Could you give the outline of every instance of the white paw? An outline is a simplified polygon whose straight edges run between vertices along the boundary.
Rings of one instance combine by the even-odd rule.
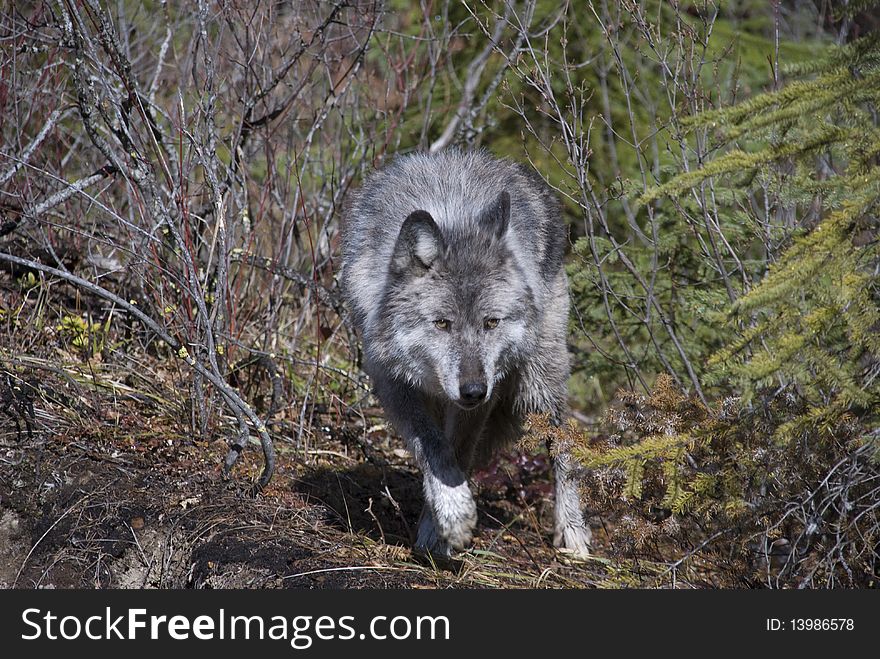
[[[591,555],[591,540],[592,536],[591,531],[588,526],[584,525],[580,526],[571,525],[567,525],[556,529],[554,535],[554,545],[562,551],[576,558],[585,558]]]
[[[425,504],[428,509],[423,512],[417,535],[416,547],[435,555],[448,556],[453,552],[465,549],[471,542],[477,519],[476,506],[468,486],[464,484],[453,488],[445,488]]]

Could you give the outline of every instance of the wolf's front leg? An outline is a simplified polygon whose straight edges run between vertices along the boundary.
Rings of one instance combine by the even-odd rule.
[[[455,551],[465,548],[470,544],[477,519],[476,506],[464,473],[459,469],[451,469],[444,472],[444,476],[439,476],[430,469],[423,466],[425,501],[419,524],[416,541],[416,548],[438,556],[449,556]]]
[[[575,463],[570,446],[557,444],[553,446],[554,488],[555,499],[554,514],[554,545],[578,557],[589,556],[592,536],[582,510]],[[553,359],[552,355],[543,361],[544,368],[538,367],[531,361],[523,370],[523,375],[520,385],[520,398],[530,401],[529,409],[550,414],[551,423],[558,426],[565,417],[565,381],[567,372],[564,359]],[[558,353],[565,355],[564,339],[559,342]],[[556,364],[557,370],[545,366]],[[534,396],[535,391],[541,396]]]
[[[376,390],[391,421],[404,437],[422,473],[425,504],[420,521],[416,542],[417,548],[436,555],[446,556],[467,546],[471,541],[477,518],[476,507],[464,472],[457,462],[454,443],[448,439],[427,411],[421,394],[406,385],[390,379],[376,379]]]
[[[554,545],[582,558],[590,555],[591,531],[585,520],[581,506],[578,486],[573,467],[573,459],[567,447],[560,447],[554,458],[555,484]]]

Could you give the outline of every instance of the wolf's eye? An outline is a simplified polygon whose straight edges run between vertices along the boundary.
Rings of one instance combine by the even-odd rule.
[[[443,331],[448,331],[451,326],[451,322],[446,319],[438,319],[433,322],[437,328]]]
[[[500,319],[496,318],[487,318],[484,322],[484,328],[487,330],[492,330],[498,327]]]

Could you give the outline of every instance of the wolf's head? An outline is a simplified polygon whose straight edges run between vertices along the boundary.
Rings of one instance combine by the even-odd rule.
[[[496,200],[467,220],[453,223],[443,232],[428,211],[417,210],[408,216],[400,229],[389,266],[388,283],[377,324],[385,364],[393,369],[398,377],[403,377],[431,394],[446,397],[463,408],[473,408],[492,397],[494,388],[520,359],[530,351],[536,315],[533,294],[510,247],[510,197],[503,191]]]

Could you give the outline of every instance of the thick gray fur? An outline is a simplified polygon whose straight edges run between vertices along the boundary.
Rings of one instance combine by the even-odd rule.
[[[425,502],[415,544],[420,550],[445,556],[470,544],[477,517],[467,475],[488,461],[497,449],[520,436],[525,414],[548,412],[557,423],[566,413],[566,383],[569,372],[566,335],[569,301],[563,258],[566,233],[558,202],[536,175],[514,163],[494,158],[485,152],[452,150],[401,156],[371,175],[349,205],[344,218],[342,286],[364,345],[365,365],[388,417],[405,439],[423,474]],[[555,544],[582,556],[588,554],[591,535],[583,517],[570,456],[564,449],[555,457]]]

